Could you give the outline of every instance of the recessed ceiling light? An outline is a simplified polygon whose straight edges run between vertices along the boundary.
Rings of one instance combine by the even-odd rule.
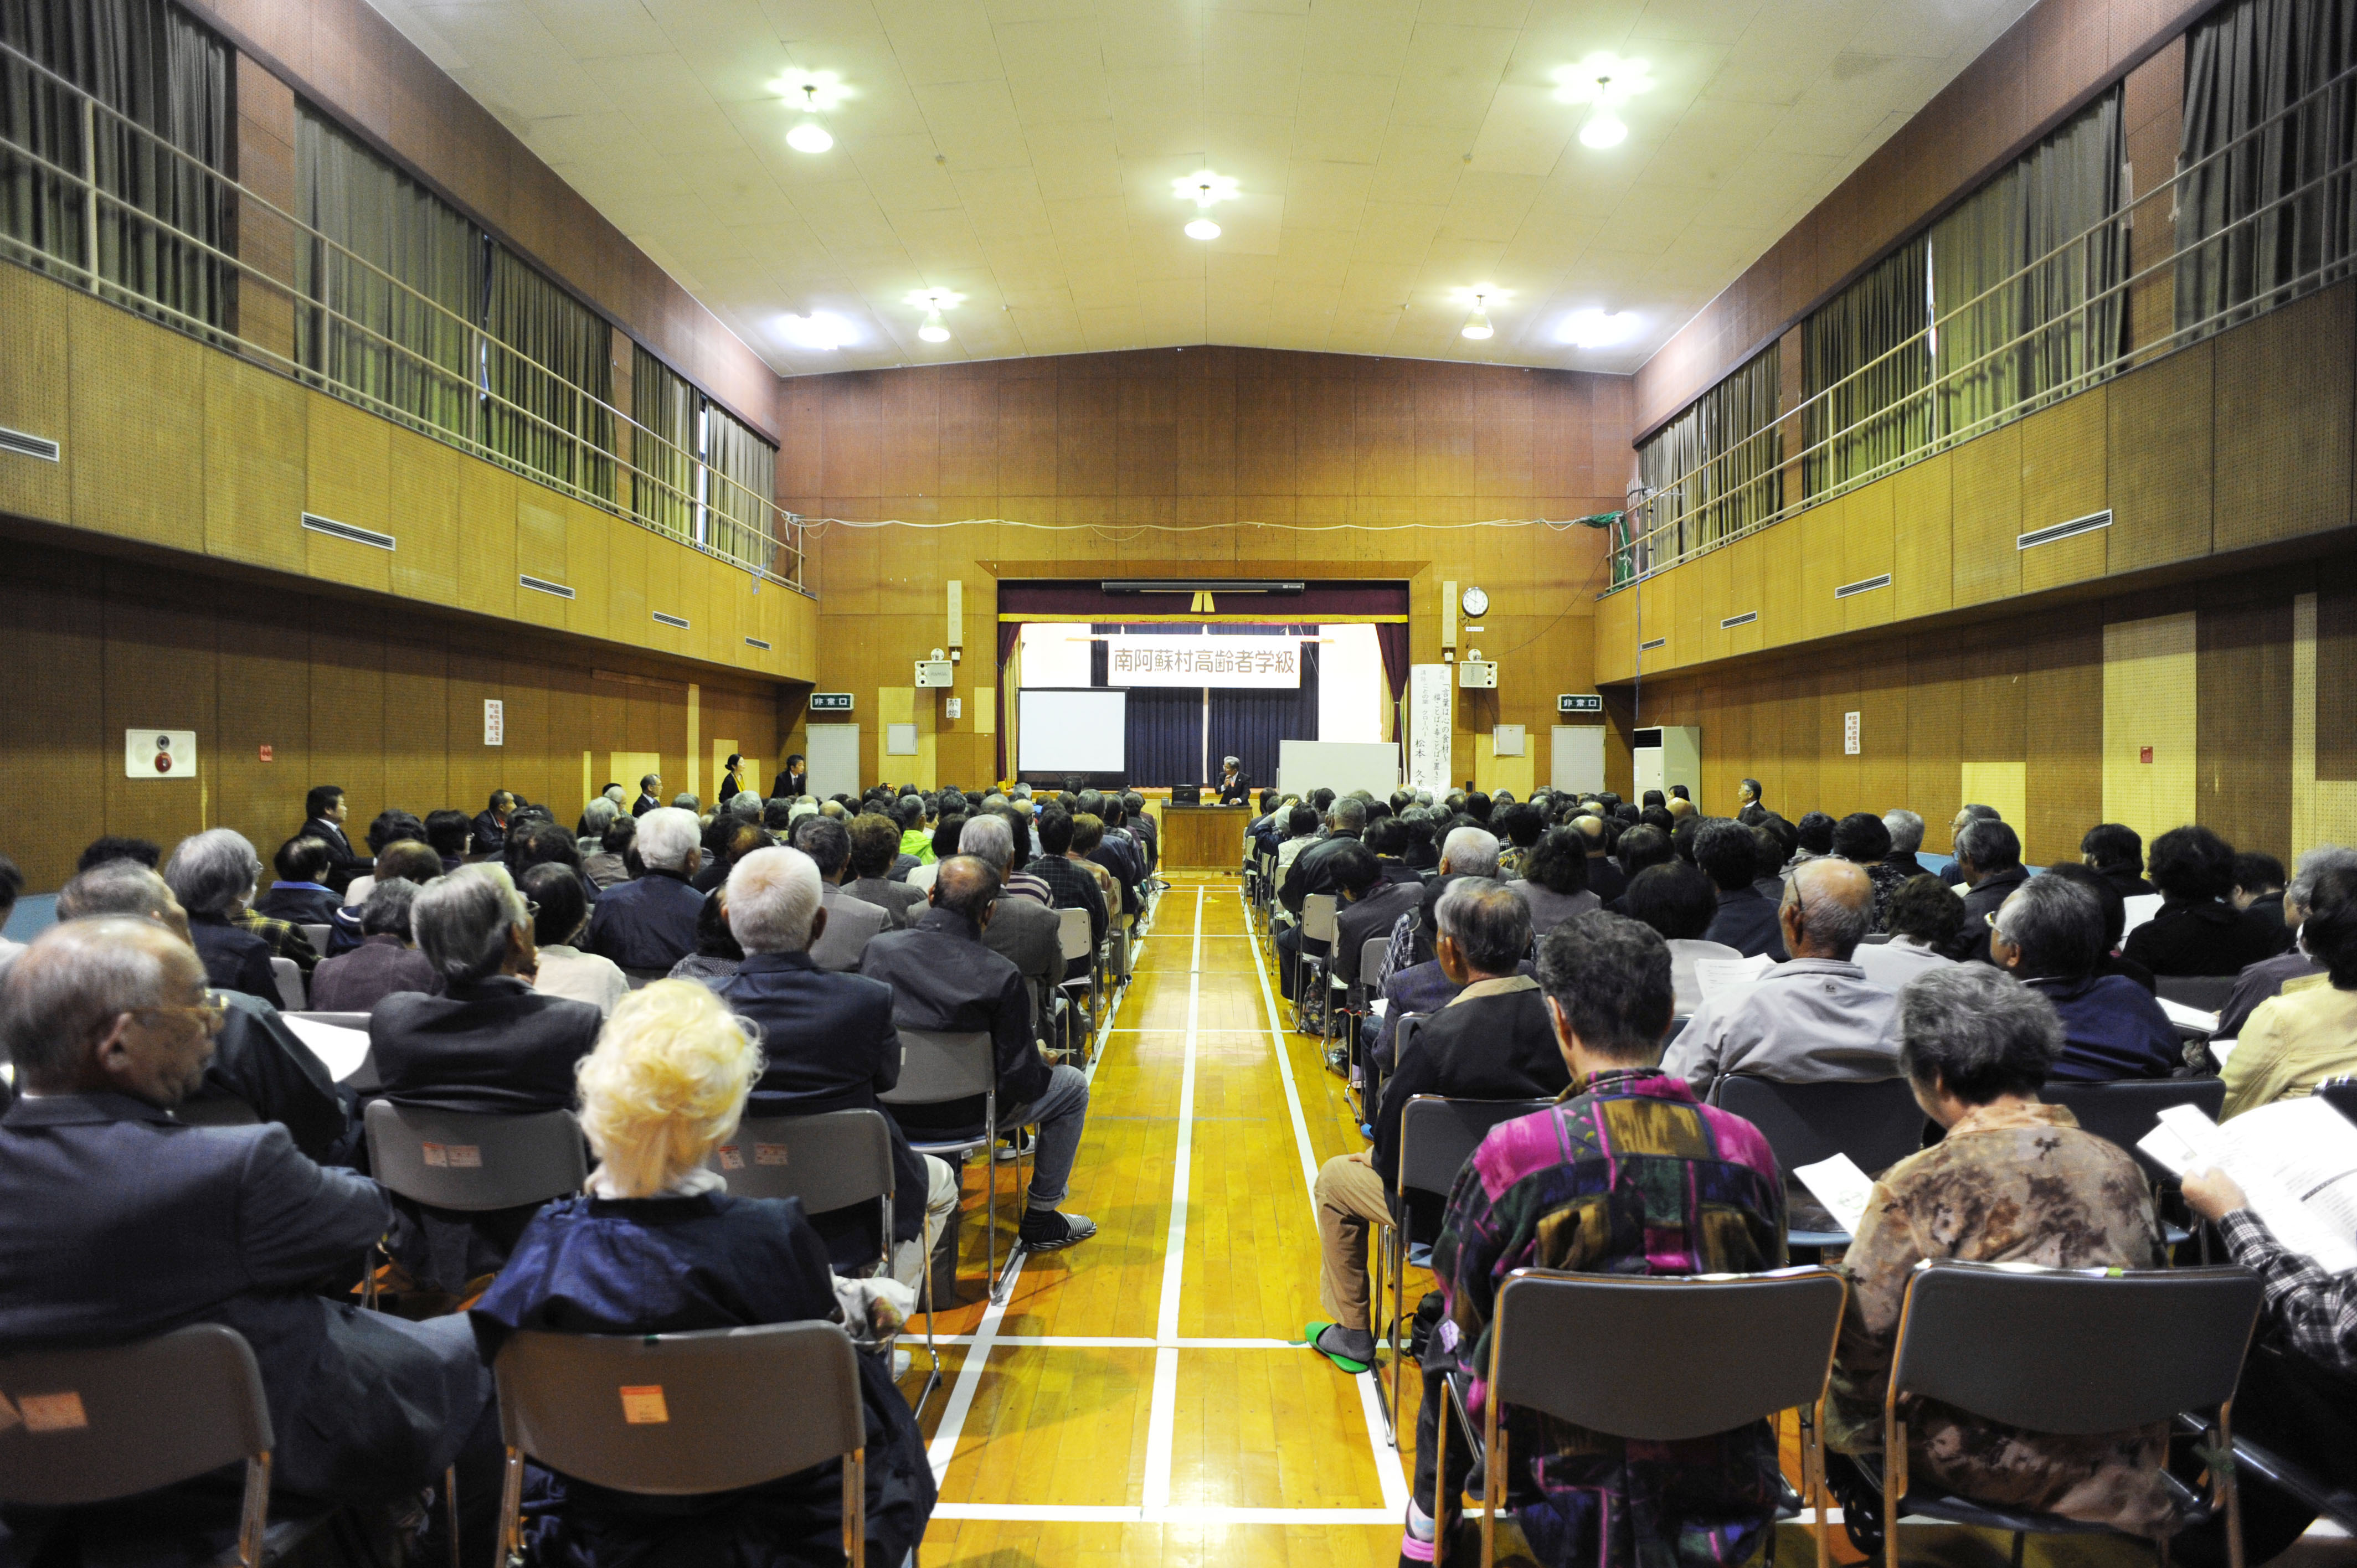
[[[813,309],[807,317],[788,315],[781,319],[780,326],[786,336],[798,347],[817,350],[834,350],[858,340],[858,333],[848,320],[832,312]]]
[[[1584,349],[1610,347],[1628,340],[1642,329],[1641,318],[1631,312],[1609,312],[1596,307],[1572,311],[1559,325],[1556,333],[1559,341]]]
[[[1467,339],[1482,340],[1493,336],[1493,328],[1485,310],[1485,295],[1477,292],[1474,297],[1474,307],[1461,328],[1461,336]]]

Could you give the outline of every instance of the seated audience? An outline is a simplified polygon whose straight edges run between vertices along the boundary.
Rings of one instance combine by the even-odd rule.
[[[1794,826],[1794,837],[1797,845],[1781,869],[1781,875],[1787,875],[1801,864],[1834,854],[1835,819],[1825,812],[1812,811],[1804,813]]]
[[[2230,901],[2234,908],[2266,922],[2278,945],[2278,951],[2290,946],[2292,940],[2285,909],[2286,875],[2282,863],[2271,855],[2255,851],[2235,854]]]
[[[576,1066],[594,1044],[604,1016],[590,1004],[535,993],[528,982],[538,961],[532,915],[503,866],[483,863],[437,879],[417,893],[412,920],[420,950],[445,981],[442,996],[401,992],[381,1000],[370,1016],[371,1054],[382,1086],[376,1093],[397,1103],[460,1112],[514,1115],[565,1109],[571,1105]],[[395,1203],[403,1217],[388,1248],[418,1289],[464,1294],[499,1267],[533,1208],[453,1215],[401,1199]]]
[[[822,970],[837,972],[856,971],[868,940],[897,924],[890,911],[853,896],[842,886],[851,870],[851,835],[842,822],[813,813],[802,818],[792,832],[792,846],[813,861],[820,875],[822,906],[827,917],[822,932],[808,948],[810,959]]]
[[[1852,955],[1871,982],[1895,992],[1917,973],[1956,961],[1948,956],[1957,942],[1964,922],[1963,902],[1935,876],[1921,874],[1908,877],[1888,901],[1885,932],[1867,936]]]
[[[324,840],[300,836],[285,841],[274,854],[274,882],[253,901],[253,912],[293,924],[328,924],[341,903],[340,897],[323,881],[328,872],[328,852]]]
[[[461,811],[446,808],[429,811],[425,820],[425,843],[438,854],[444,873],[455,870],[465,863],[471,850],[473,836],[473,820]]]
[[[738,972],[746,954],[728,926],[725,885],[707,895],[698,918],[696,951],[676,962],[666,978],[695,981],[719,991]]]
[[[1085,853],[1091,861],[1107,870],[1120,888],[1122,915],[1134,918],[1142,911],[1144,870],[1132,841],[1118,827],[1124,814],[1118,800],[1108,797],[1103,801],[1099,846]]]
[[[275,1004],[280,995],[272,964],[273,944],[264,937],[244,929],[237,923],[254,892],[262,866],[249,841],[231,829],[214,829],[183,839],[165,866],[163,875],[187,913],[192,942],[214,987],[241,992]]]
[[[0,986],[0,1039],[26,1090],[0,1122],[0,1342],[13,1351],[133,1342],[195,1322],[219,1323],[240,1333],[253,1351],[274,1429],[272,1489],[281,1509],[350,1504],[411,1508],[457,1462],[469,1560],[488,1561],[501,1458],[491,1383],[461,1318],[418,1323],[337,1304],[317,1287],[371,1247],[391,1219],[384,1194],[362,1176],[314,1165],[277,1124],[189,1127],[170,1114],[202,1081],[224,1014],[194,952],[177,933],[148,918],[69,918],[29,945]],[[84,1511],[10,1510],[0,1532],[18,1562],[84,1561],[74,1537],[124,1532],[134,1511],[119,1504]],[[177,1490],[175,1560],[209,1561],[235,1537],[234,1492],[199,1482]],[[161,1561],[153,1538],[113,1543],[125,1561]],[[430,1536],[439,1532],[439,1507],[424,1509]]]
[[[726,811],[716,816],[704,836],[704,865],[690,882],[694,890],[707,894],[726,884],[727,873],[739,858],[759,849],[775,846],[768,832],[758,822]]]
[[[2300,945],[2327,972],[2320,978],[2289,982],[2278,995],[2259,1004],[2249,1016],[2222,1072],[2226,1087],[2223,1118],[2284,1099],[2306,1095],[2322,1079],[2357,1072],[2357,869],[2336,865],[2319,872],[2309,891],[2306,916],[2300,929]],[[2156,844],[2156,871],[2161,867],[2160,844]]]
[[[2235,1039],[2256,1007],[2298,981],[2325,973],[2322,966],[2308,954],[2303,944],[2296,942],[2289,950],[2244,968],[2221,1014],[2216,1038]],[[2296,939],[2308,916],[2316,878],[2335,866],[2357,871],[2357,850],[2327,843],[2300,855],[2297,872],[2285,890],[2284,904],[2287,929]]]
[[[2083,864],[2114,886],[2124,898],[2152,895],[2157,889],[2144,877],[2143,838],[2133,829],[2121,823],[2101,823],[2086,831],[2080,846]]]
[[[1377,976],[1362,972],[1361,961],[1366,942],[1382,939],[1388,945],[1390,932],[1400,918],[1420,908],[1426,889],[1420,878],[1394,882],[1384,875],[1382,857],[1363,843],[1359,853],[1343,852],[1336,868],[1343,900],[1338,911],[1332,972],[1345,985],[1374,981]],[[1396,824],[1378,824],[1394,829],[1391,834],[1369,829],[1368,839],[1395,840]]]
[[[1670,958],[1659,938],[1634,921],[1598,912],[1567,921],[1540,940],[1539,980],[1574,1093],[1547,1111],[1493,1128],[1459,1175],[1432,1257],[1445,1315],[1423,1358],[1424,1393],[1414,1442],[1417,1460],[1403,1557],[1428,1560],[1437,1529],[1452,1526],[1470,1455],[1452,1441],[1447,1483],[1435,1487],[1441,1378],[1458,1369],[1486,1369],[1497,1288],[1514,1268],[1533,1267],[1620,1274],[1745,1273],[1774,1269],[1786,1262],[1782,1176],[1768,1143],[1749,1123],[1702,1104],[1659,1061],[1673,1007]],[[1522,1554],[1548,1568],[1610,1563],[1744,1563],[1757,1553],[1773,1525],[1781,1491],[1775,1429],[1764,1419],[1715,1436],[1662,1445],[1571,1432],[1522,1409],[1502,1412],[1512,1475],[1487,1478],[1509,1504],[1500,1520],[1499,1560]],[[1448,1559],[1480,1552],[1469,1530],[1450,1535]],[[1472,1420],[1487,1416],[1475,1381]]]
[[[1126,912],[1124,887],[1116,875],[1099,857],[1103,831],[1102,821],[1092,814],[1084,811],[1073,815],[1071,846],[1065,858],[1092,881],[1110,923],[1123,918]]]
[[[2049,867],[2040,875],[2061,876],[2093,895],[2104,909],[2105,953],[2096,972],[2128,978],[2148,993],[2157,993],[2157,983],[2148,970],[2124,958],[2118,952],[2126,924],[2126,902],[2115,885],[2080,862],[2064,861]]]
[[[1612,857],[1626,881],[1631,881],[1645,869],[1680,858],[1664,831],[1641,823],[1625,826],[1616,841]]]
[[[584,856],[583,874],[600,892],[630,879],[633,874],[628,858],[635,841],[638,823],[637,818],[618,814],[601,836],[598,852]]]
[[[2029,878],[2021,862],[2019,840],[2013,828],[1993,816],[1969,820],[1958,832],[1954,843],[1954,867],[1959,873],[1957,884],[1968,889],[1964,896],[1964,921],[1957,949],[1951,956],[1987,963],[1990,920],[2007,897]]]
[[[1984,965],[1962,964],[1917,976],[1901,994],[1900,1063],[1924,1112],[1946,1131],[1943,1141],[1883,1173],[1842,1267],[1852,1282],[1824,1417],[1828,1444],[1844,1455],[1878,1455],[1884,1441],[1883,1407],[1904,1293],[1920,1262],[1934,1259],[2027,1263],[2059,1269],[2148,1269],[2167,1264],[2148,1181],[2130,1153],[2078,1127],[2070,1111],[2038,1099],[2061,1046],[2062,1029],[2047,998]],[[2155,1533],[2174,1521],[2163,1475],[2168,1425],[2072,1436],[2024,1431],[1931,1401],[1916,1401],[1907,1419],[1908,1465],[1912,1475],[1982,1504],[2049,1512],[2137,1533]]]
[[[887,910],[897,928],[909,924],[926,905],[925,893],[891,877],[901,842],[901,830],[891,817],[874,812],[862,812],[848,823],[853,879],[845,889],[851,897]]]
[[[1603,905],[1609,905],[1625,892],[1629,879],[1611,857],[1613,841],[1604,819],[1596,814],[1585,814],[1576,818],[1570,825],[1580,835],[1587,861],[1587,886]]]
[[[1286,836],[1275,847],[1276,862],[1275,875],[1280,886],[1289,873],[1292,864],[1304,850],[1322,838],[1320,818],[1317,809],[1305,802],[1297,802],[1288,809],[1286,818]]]
[[[1590,865],[1584,838],[1572,827],[1549,828],[1528,846],[1521,863],[1521,876],[1510,885],[1530,905],[1534,930],[1542,935],[1565,920],[1601,907],[1601,897],[1587,886]],[[1536,814],[1535,808],[1522,805],[1513,810]]]
[[[537,962],[531,983],[539,993],[588,1003],[607,1016],[630,991],[628,977],[612,961],[597,954],[581,950],[576,945],[588,923],[590,912],[577,871],[560,862],[550,861],[531,866],[517,878],[518,886],[533,909]]]
[[[1358,843],[1363,832],[1366,819],[1365,801],[1348,796],[1335,800],[1327,818],[1328,835],[1298,852],[1280,880],[1277,897],[1286,911],[1297,920],[1308,895],[1335,893],[1336,886],[1329,864],[1340,844]]]
[[[1485,829],[1469,824],[1452,829],[1443,840],[1440,859],[1432,879],[1425,885],[1421,905],[1415,911],[1400,916],[1394,925],[1386,960],[1391,972],[1432,963],[1437,956],[1437,903],[1453,879],[1468,875],[1493,879],[1497,878],[1499,848],[1496,838]]]
[[[584,896],[585,908],[593,908],[602,896],[587,877],[577,839],[535,808],[522,809],[510,822],[502,858],[512,878],[521,886],[526,873],[537,865],[556,865],[575,876]]]
[[[1695,969],[1696,962],[1739,960],[1744,956],[1729,946],[1704,938],[1717,912],[1717,892],[1708,876],[1693,865],[1675,860],[1643,869],[1631,884],[1622,899],[1625,914],[1661,935],[1672,957],[1675,1016],[1689,1019],[1702,1005],[1702,991]]]
[[[497,789],[490,796],[486,809],[476,816],[473,822],[473,853],[479,855],[499,855],[504,852],[507,829],[517,806],[515,795],[504,789]]]
[[[2288,935],[2279,916],[2276,919],[2233,906],[2233,852],[2222,837],[2208,828],[2190,824],[2163,833],[2153,844],[2148,871],[2163,900],[2157,913],[2127,936],[2123,954],[2158,976],[2234,976],[2245,966],[2276,955],[2286,944]]]
[[[928,862],[908,872],[903,881],[904,885],[923,894],[929,895],[939,863],[958,854],[962,835],[968,820],[965,814],[945,806],[932,828],[931,836],[931,856]]]
[[[889,986],[860,976],[825,971],[814,962],[814,948],[835,918],[821,900],[823,883],[812,860],[799,851],[774,848],[748,856],[732,874],[726,891],[730,929],[746,955],[736,974],[716,988],[730,1011],[758,1026],[766,1055],[748,1112],[758,1117],[803,1116],[850,1109],[884,1109],[892,1134],[895,1176],[892,1276],[913,1288],[920,1283],[925,1260],[959,1197],[958,1172],[944,1161],[913,1152],[899,1124],[876,1098],[898,1084],[902,1057]],[[877,1247],[875,1210],[866,1205],[813,1217],[833,1261],[845,1273],[863,1272],[874,1264]]]
[[[2181,1190],[2193,1210],[2220,1228],[2233,1262],[2259,1274],[2266,1287],[2259,1326],[2243,1367],[2232,1412],[2234,1437],[2284,1455],[2345,1498],[2357,1488],[2357,1270],[2330,1273],[2276,1238],[2231,1176],[2214,1169],[2187,1175]],[[2296,1544],[2318,1517],[2316,1506],[2278,1487],[2256,1467],[2246,1466],[2238,1474],[2239,1526],[2244,1562],[2259,1565],[2277,1560]],[[2222,1564],[2229,1560],[2219,1521],[2172,1541],[2176,1560]]]
[[[655,772],[642,777],[640,782],[640,791],[630,808],[630,815],[635,819],[643,817],[651,811],[663,808],[660,796],[661,776]]]
[[[326,844],[328,852],[328,870],[323,880],[339,893],[346,889],[354,876],[370,871],[371,861],[355,854],[342,827],[347,816],[345,791],[339,786],[324,785],[312,788],[307,795],[305,822],[295,837],[317,837]]]
[[[645,874],[600,896],[589,929],[587,950],[603,955],[626,971],[664,972],[695,950],[696,921],[705,899],[690,884],[701,865],[694,814],[676,808],[664,808],[640,815],[634,846]]]
[[[522,1234],[508,1269],[467,1316],[488,1367],[517,1331],[624,1336],[841,1319],[824,1249],[796,1201],[734,1197],[705,1161],[737,1127],[763,1052],[705,987],[665,980],[623,1002],[580,1071],[580,1120],[597,1161],[585,1194],[550,1203]],[[590,1486],[533,1466],[524,1487],[528,1548],[539,1563],[799,1563],[842,1560],[841,1461],[722,1495],[646,1497]],[[866,1424],[865,1550],[878,1563],[897,1563],[919,1547],[936,1492],[913,1418],[878,1357],[856,1357]]]
[[[1898,1075],[1895,993],[1869,981],[1852,957],[1870,918],[1873,887],[1859,866],[1828,856],[1797,867],[1778,912],[1782,949],[1792,955],[1760,980],[1706,999],[1663,1058],[1663,1070],[1684,1079],[1701,1096],[1721,1076],[1738,1073],[1787,1082],[1885,1079]]]
[[[371,820],[364,838],[373,856],[380,860],[387,849],[394,843],[411,842],[425,843],[425,836],[424,822],[411,812],[398,808],[388,808]],[[362,873],[342,886],[345,907],[356,909],[365,899],[374,881],[373,874]]]
[[[163,857],[161,848],[152,841],[135,837],[105,835],[91,842],[81,852],[78,859],[77,872],[84,872],[116,860],[132,860],[152,870],[161,866]]]
[[[1968,803],[1961,807],[1951,824],[1952,849],[1956,849],[1961,834],[1970,823],[1977,821],[1996,822],[2001,820],[1999,812],[1993,807],[1978,803]],[[1959,850],[1958,855],[1938,873],[1943,881],[1952,886],[1966,885]]]
[[[624,791],[619,783],[608,785],[603,792],[587,802],[576,827],[576,837],[584,842],[584,854],[590,853],[591,846],[602,839],[607,829],[624,815]]]
[[[1028,898],[1010,898],[1004,893],[1004,880],[1013,854],[1013,834],[1006,821],[996,814],[986,812],[964,819],[954,854],[978,857],[1001,877],[1001,891],[991,918],[981,932],[984,945],[1009,961],[1036,989],[1036,997],[1050,998],[1065,974],[1066,963],[1062,952],[1060,918],[1052,910]],[[1044,1012],[1035,1015],[1035,1027],[1044,1036],[1047,1021]],[[945,862],[937,858],[934,872]]]
[[[920,865],[934,865],[936,857],[931,840],[931,823],[935,820],[922,797],[911,794],[901,797],[893,807],[892,815],[902,830],[899,851],[901,855],[911,856]]]
[[[1491,825],[1501,838],[1501,873],[1509,879],[1521,877],[1525,858],[1547,827],[1545,815],[1534,804],[1512,803],[1493,810]]]
[[[2000,907],[1990,940],[1991,962],[2047,997],[2062,1025],[2063,1042],[2046,1076],[2058,1082],[2169,1078],[2184,1062],[2176,1030],[2151,994],[2125,977],[2097,972],[2104,952],[2102,907],[2093,894],[2063,878],[2040,875],[2022,884]]]
[[[396,876],[378,883],[361,909],[361,945],[319,963],[309,984],[308,1005],[312,1011],[339,1013],[369,1013],[385,997],[399,992],[441,993],[443,978],[411,942],[413,908],[419,886]]]
[[[1397,1184],[1401,1119],[1409,1099],[1421,1094],[1485,1100],[1549,1098],[1569,1085],[1537,981],[1517,971],[1533,942],[1529,907],[1504,885],[1486,878],[1458,878],[1439,906],[1438,962],[1458,992],[1445,1006],[1419,1020],[1411,1048],[1401,1055],[1397,1071],[1383,1083],[1372,1150],[1336,1156],[1325,1162],[1315,1183],[1322,1259],[1321,1301],[1336,1321],[1311,1324],[1304,1333],[1311,1347],[1348,1372],[1362,1372],[1374,1363],[1374,1345],[1369,1312],[1367,1244],[1372,1226],[1391,1222],[1391,1197]]]
[[[1866,872],[1876,891],[1871,930],[1885,930],[1890,900],[1910,874],[1887,861],[1890,849],[1889,831],[1882,819],[1869,812],[1856,812],[1835,822],[1831,831],[1831,854],[1857,865]]]
[[[1891,837],[1891,847],[1885,856],[1885,862],[1909,878],[1929,873],[1917,857],[1924,832],[1924,822],[1919,814],[1903,809],[1895,809],[1885,813],[1882,820]]]
[[[1761,854],[1754,830],[1727,820],[1704,822],[1694,837],[1694,863],[1711,878],[1717,889],[1717,908],[1705,939],[1734,949],[1742,957],[1766,954],[1781,961],[1786,955],[1779,931],[1778,904],[1762,896],[1754,884]]]
[[[1375,854],[1383,882],[1410,885],[1420,894],[1423,886],[1423,877],[1407,864],[1405,855],[1412,838],[1407,824],[1393,817],[1388,817],[1371,822],[1361,841]]]
[[[996,913],[997,873],[977,858],[954,856],[936,878],[930,909],[907,929],[882,933],[869,941],[859,972],[892,989],[895,1028],[991,1035],[996,1045],[997,1122],[1002,1130],[1038,1125],[1033,1176],[1017,1236],[1029,1251],[1049,1251],[1075,1244],[1095,1234],[1096,1225],[1082,1215],[1059,1213],[1085,1124],[1089,1098],[1089,1080],[1072,1066],[1049,1066],[1038,1050],[1029,993],[1016,965],[983,945],[982,933]],[[892,1107],[891,1113],[905,1127],[922,1132],[979,1125],[982,1108],[977,1101],[969,1107]]]
[[[369,878],[356,879],[355,886],[366,881],[370,895],[380,881],[403,880],[419,887],[443,875],[442,860],[428,844],[402,839],[388,844],[376,860],[376,874]],[[327,955],[332,957],[348,953],[363,943],[362,915],[367,895],[358,903],[346,902],[332,917]]]
[[[210,994],[226,1009],[200,1083],[188,1098],[194,1101],[237,1101],[253,1109],[262,1120],[282,1125],[305,1156],[326,1163],[344,1163],[352,1138],[350,1119],[325,1064],[289,1027],[273,1004],[234,991],[214,990]],[[186,913],[161,875],[133,860],[104,861],[70,879],[57,897],[56,915],[61,923],[121,916],[153,921],[186,943],[189,935]]]

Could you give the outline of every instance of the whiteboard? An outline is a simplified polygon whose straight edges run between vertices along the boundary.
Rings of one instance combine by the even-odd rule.
[[[1020,691],[1017,770],[1026,773],[1125,773],[1125,691],[1114,689],[1026,689]]]
[[[1306,796],[1313,789],[1325,787],[1341,794],[1357,789],[1365,789],[1380,799],[1400,787],[1399,754],[1396,742],[1363,743],[1321,742],[1287,739],[1281,741],[1277,789],[1282,792]]]

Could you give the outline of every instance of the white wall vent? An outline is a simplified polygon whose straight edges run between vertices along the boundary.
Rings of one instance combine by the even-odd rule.
[[[395,536],[306,512],[301,514],[301,526],[306,530],[390,552],[396,550]]]

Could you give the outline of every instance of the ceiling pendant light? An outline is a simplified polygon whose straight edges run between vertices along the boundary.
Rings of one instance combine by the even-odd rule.
[[[1222,231],[1221,226],[1209,216],[1209,209],[1219,201],[1233,199],[1237,193],[1237,180],[1205,169],[1172,180],[1172,192],[1175,198],[1194,200],[1199,215],[1185,226],[1184,231],[1189,238],[1204,242],[1217,239]]]
[[[1645,59],[1622,59],[1610,51],[1595,51],[1573,66],[1560,68],[1552,74],[1558,84],[1555,96],[1561,102],[1591,105],[1577,136],[1582,145],[1592,149],[1608,149],[1622,144],[1630,134],[1628,125],[1616,112],[1617,107],[1655,86]]]
[[[949,341],[951,335],[939,308],[929,309],[919,330],[920,338],[929,342],[941,343]]]
[[[1184,231],[1190,238],[1206,242],[1218,238],[1222,231],[1220,225],[1208,217],[1208,209],[1214,199],[1209,182],[1199,186],[1196,199],[1199,209],[1204,213],[1186,225]]]
[[[913,290],[904,297],[909,306],[923,307],[925,313],[918,331],[920,338],[930,343],[945,343],[951,340],[952,333],[945,321],[942,312],[962,304],[966,296],[962,294],[943,289]]]
[[[814,155],[825,152],[833,146],[834,139],[819,119],[818,89],[815,83],[804,83],[805,102],[802,107],[806,117],[791,130],[786,138],[788,145],[800,152]]]
[[[1578,138],[1582,145],[1594,149],[1606,149],[1620,145],[1628,136],[1628,126],[1612,111],[1608,102],[1599,101],[1579,130]],[[1598,79],[1599,90],[1609,89],[1609,79]]]
[[[1461,337],[1474,340],[1483,340],[1493,337],[1493,328],[1484,308],[1486,295],[1476,293],[1473,310],[1461,329]]]

